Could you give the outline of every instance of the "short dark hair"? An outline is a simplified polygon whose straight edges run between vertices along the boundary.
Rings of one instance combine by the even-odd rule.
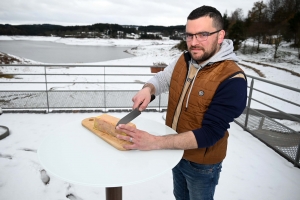
[[[206,5],[199,7],[192,11],[187,18],[187,20],[193,20],[197,19],[201,17],[208,16],[213,19],[213,23],[214,27],[220,30],[224,28],[224,25],[223,18],[220,12],[215,8],[210,6],[204,6]]]

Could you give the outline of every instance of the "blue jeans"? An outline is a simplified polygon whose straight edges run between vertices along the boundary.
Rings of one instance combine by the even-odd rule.
[[[180,159],[182,160],[172,169],[173,174],[173,178],[174,190],[173,192],[176,200],[213,200],[214,192],[215,192],[215,188],[218,183],[219,178],[222,166],[222,163],[208,165],[198,164],[184,159]]]

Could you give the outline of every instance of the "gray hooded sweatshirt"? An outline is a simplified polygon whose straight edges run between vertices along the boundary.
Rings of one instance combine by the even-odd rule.
[[[193,64],[198,70],[199,71],[204,67],[208,65],[210,65],[216,62],[227,60],[232,60],[236,62],[240,61],[239,60],[235,53],[233,51],[234,49],[232,40],[226,39],[224,39],[224,40],[219,51],[208,60],[201,64],[201,65],[197,64],[197,62],[192,59],[191,58],[190,64]],[[164,71],[159,72],[152,78],[147,82],[153,84],[155,88],[155,94],[156,96],[161,94],[162,93],[169,91],[170,83],[173,71],[176,64],[180,56],[170,64],[164,69]],[[193,88],[194,80],[190,89],[191,90],[192,86]],[[188,100],[187,103],[188,105]]]

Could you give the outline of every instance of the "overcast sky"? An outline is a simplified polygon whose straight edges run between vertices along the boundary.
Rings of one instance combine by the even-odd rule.
[[[242,8],[245,17],[248,12],[253,6],[254,2],[259,0],[215,0],[208,1],[194,0],[111,0],[0,0],[0,24],[44,24],[42,23],[65,25],[91,25],[97,23],[110,23],[124,25],[160,25],[164,26],[181,25],[185,25],[187,17],[192,10],[205,4],[211,6],[216,7],[223,15],[226,10],[229,15],[238,8]]]

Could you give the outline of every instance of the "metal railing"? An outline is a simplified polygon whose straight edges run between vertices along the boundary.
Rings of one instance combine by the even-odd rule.
[[[2,76],[11,77],[15,77],[11,79],[0,80],[0,105],[3,109],[18,110],[34,109],[35,110],[43,110],[49,112],[55,112],[63,109],[70,112],[75,109],[94,110],[102,112],[117,111],[131,109],[132,105],[131,99],[134,95],[154,73],[150,73],[152,66],[133,66],[111,65],[107,66],[103,65],[26,65],[0,65],[0,70],[5,71],[4,68],[10,68],[9,72],[3,72]],[[162,111],[167,107],[168,94],[163,94],[158,97],[148,106],[148,110],[155,109]],[[9,83],[9,89],[5,89]]]
[[[247,131],[273,149],[278,153],[288,160],[293,163],[295,167],[300,167],[299,158],[300,160],[300,133],[285,125],[284,125],[273,118],[292,120],[300,123],[300,118],[298,114],[288,114],[292,110],[296,113],[300,113],[300,105],[294,100],[289,100],[288,96],[298,96],[298,100],[300,97],[300,90],[296,88],[291,87],[256,77],[248,75],[248,83],[251,83],[248,87],[248,97],[247,106],[243,114],[238,118],[235,121]],[[265,107],[262,110],[253,108],[253,102],[257,104],[254,107]],[[278,105],[280,104],[282,108],[274,107],[273,105]],[[255,88],[254,83],[258,83]],[[284,111],[285,108],[289,111]],[[273,111],[266,111],[265,109]]]
[[[127,111],[131,110],[132,104],[131,100],[134,95],[142,86],[146,81],[154,75],[151,71],[152,66],[134,66],[112,65],[0,65],[1,76],[9,77],[4,79],[0,79],[0,105],[4,112],[26,112],[30,111],[41,112],[104,112]],[[273,118],[280,118],[300,122],[300,115],[293,114],[289,114],[289,110],[285,111],[283,109],[292,106],[296,112],[300,113],[300,105],[293,100],[287,99],[289,93],[300,96],[300,90],[287,86],[260,78],[248,75],[248,103],[244,112],[235,122],[273,149],[296,166],[299,167],[300,147],[300,134],[294,130],[278,122]],[[168,94],[160,94],[148,107],[148,111],[156,111],[161,112],[166,110],[168,102]],[[273,104],[274,99],[284,102],[282,108],[277,107],[280,104]],[[258,85],[254,87],[254,82]],[[265,109],[259,109],[261,106]]]

